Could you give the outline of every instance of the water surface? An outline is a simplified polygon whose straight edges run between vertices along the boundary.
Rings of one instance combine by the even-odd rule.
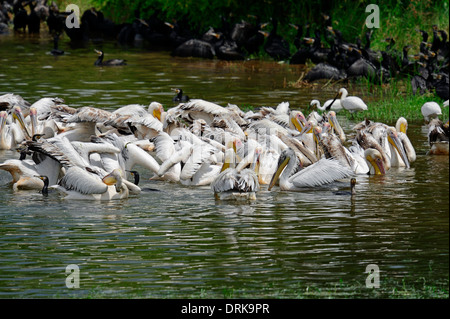
[[[324,297],[360,297],[364,298],[402,296],[393,292],[413,289],[424,296],[432,289],[448,292],[449,260],[449,157],[427,156],[426,130],[421,123],[411,123],[408,133],[417,153],[417,160],[410,169],[393,169],[384,177],[358,176],[356,198],[335,195],[332,188],[297,193],[281,192],[275,187],[270,193],[264,185],[255,202],[238,204],[216,201],[209,187],[187,187],[177,184],[149,180],[150,174],[141,168],[143,187],[157,188],[159,192],[146,192],[123,201],[99,202],[66,201],[54,193],[45,198],[36,191],[13,193],[8,172],[0,172],[0,298],[35,298],[107,296],[138,297],[196,297],[251,296]],[[42,97],[59,96],[72,107],[95,106],[110,110],[132,103],[148,104],[157,100],[167,108],[172,107],[173,86],[181,88],[192,98],[202,98],[225,106],[229,103],[245,106],[273,106],[288,100],[293,108],[305,108],[311,99],[318,98],[323,102],[334,95],[336,88],[293,88],[287,84],[296,81],[304,71],[302,67],[263,61],[228,62],[170,57],[169,52],[150,52],[138,49],[122,50],[111,44],[102,45],[107,57],[128,59],[128,66],[113,68],[93,67],[96,57],[93,44],[84,49],[72,49],[63,41],[61,48],[71,53],[60,57],[49,56],[52,42],[44,37],[33,39],[9,36],[0,38],[0,94],[12,92],[21,95],[32,103]],[[80,289],[66,289],[65,267],[71,263],[80,267]],[[381,288],[365,289],[366,268],[369,264],[379,265]],[[339,120],[350,138],[354,123],[341,116]],[[11,151],[0,151],[0,162],[19,155]]]

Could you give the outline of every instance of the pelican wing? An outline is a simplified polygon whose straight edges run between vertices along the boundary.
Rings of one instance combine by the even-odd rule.
[[[121,152],[121,150],[109,143],[98,143],[82,142],[72,141],[71,143],[72,145],[75,149],[86,162],[89,162],[89,155],[92,153],[102,153],[117,154]]]
[[[229,113],[229,110],[217,104],[207,101],[199,99],[193,99],[188,102],[180,105],[180,109],[187,111],[192,111],[204,113],[207,113],[215,116],[226,115]]]
[[[69,117],[65,119],[65,122],[70,123],[87,122],[102,123],[115,117],[111,112],[104,110],[92,107],[83,107],[78,109],[76,113]]]
[[[193,150],[193,145],[187,142],[185,142],[186,144],[179,150],[175,152],[166,160],[162,163],[158,172],[158,175],[161,176],[165,174],[171,167],[178,163],[182,161],[187,161],[187,159],[191,154]]]
[[[142,125],[146,127],[154,130],[158,132],[162,131],[163,129],[163,124],[157,119],[150,114],[146,113],[148,114],[142,115],[137,115],[132,117],[125,120],[124,123],[128,123],[132,125]]]
[[[102,182],[101,178],[98,176],[88,172],[84,169],[75,166],[68,169],[64,177],[60,180],[59,185],[63,187],[65,190],[70,191],[72,190],[85,195],[90,194],[100,194],[104,193],[108,190],[108,186]]]
[[[338,160],[323,158],[317,162],[298,172],[289,178],[289,181],[293,183],[296,187],[300,188],[307,187],[315,187],[320,186],[334,182],[340,179],[347,178],[353,175],[352,170],[343,166]]]
[[[24,115],[24,117],[28,116],[30,107],[31,104],[25,100],[19,95],[9,93],[0,96],[0,111],[6,111],[10,112],[11,109],[16,105],[18,105],[21,109]]]
[[[150,154],[145,151],[140,147],[134,144],[129,143],[122,151],[122,155],[125,161],[126,170],[130,170],[136,165],[140,165],[144,167],[154,173],[157,173],[160,168],[160,166],[156,160]]]
[[[47,156],[58,162],[65,167],[70,167],[76,165],[76,161],[79,157],[78,153],[77,156],[72,158],[70,156],[71,153],[64,149],[62,149],[56,144],[51,143],[44,140],[42,141],[27,141],[26,144],[29,150],[34,152],[33,159],[37,165],[44,160],[44,156]],[[59,138],[54,140],[62,143],[60,144],[65,144],[69,145],[69,149],[74,149],[66,138],[63,143]]]
[[[0,165],[0,170],[4,170],[9,172],[11,175],[13,179],[13,183],[16,183],[23,176],[31,177],[38,174],[34,166],[24,161],[16,160],[14,159],[10,159],[1,164]]]
[[[193,177],[200,168],[204,162],[209,162],[210,157],[214,152],[214,148],[206,143],[202,143],[192,146],[192,151],[191,155],[186,162],[181,172],[180,179],[189,179]]]
[[[237,189],[238,180],[238,176],[236,170],[233,168],[228,168],[219,174],[215,180],[211,183],[211,188],[215,193],[219,193],[223,192],[230,191]]]
[[[156,137],[151,140],[155,145],[157,158],[158,157],[161,161],[165,161],[170,158],[170,157],[175,151],[174,141],[168,134],[164,132],[160,132]]]
[[[257,174],[252,170],[250,169],[245,169],[240,172],[240,177],[238,181],[238,189],[243,192],[254,192],[259,191],[260,186],[259,183]]]
[[[125,115],[134,116],[143,116],[147,114],[148,114],[148,112],[145,106],[138,104],[132,104],[121,107],[111,113],[118,115],[119,116],[127,116]]]

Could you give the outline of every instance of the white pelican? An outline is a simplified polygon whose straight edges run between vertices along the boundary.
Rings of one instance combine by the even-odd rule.
[[[383,158],[381,154],[377,149],[369,148],[364,151],[364,155],[366,160],[370,163],[369,168],[369,172],[367,172],[371,175],[384,175],[386,174],[386,170],[384,165]]]
[[[179,104],[177,108],[179,108],[180,115],[187,120],[192,123],[196,119],[204,119],[209,126],[213,121],[216,116],[224,116],[229,115],[230,111],[227,109],[217,104],[207,101],[199,99],[192,99],[188,102]]]
[[[260,187],[257,175],[254,170],[256,166],[256,160],[250,169],[243,169],[242,171],[238,172],[236,168],[236,160],[235,145],[228,145],[225,156],[225,160],[221,172],[211,184],[211,187],[217,200],[256,200],[256,193]]]
[[[28,162],[19,160],[12,159],[6,161],[0,165],[0,169],[7,171],[11,174],[12,178],[13,188],[14,191],[25,190],[41,190],[44,185],[43,181],[36,176],[40,175],[37,170],[35,165]]]
[[[347,178],[353,175],[353,171],[350,169],[343,166],[336,160],[323,158],[317,162],[297,172],[299,168],[299,162],[293,150],[289,149],[281,153],[278,164],[278,168],[273,177],[268,189],[271,190],[279,178],[280,180],[280,189],[288,191],[300,191],[306,188],[317,187],[331,183],[341,179]]]
[[[353,113],[359,111],[364,111],[368,109],[367,105],[366,105],[362,99],[356,96],[347,96],[348,92],[345,88],[341,88],[338,93],[338,97],[340,97],[340,103],[342,107],[351,113]]]
[[[6,111],[1,111],[0,114],[0,150],[6,150],[13,149],[26,138],[23,133],[17,125],[17,124],[13,122],[9,125],[7,125],[7,116],[8,116]]]
[[[338,136],[342,143],[344,143],[346,139],[345,133],[344,132],[337,119],[336,114],[334,111],[330,111],[327,115],[328,121],[335,133]]]
[[[127,187],[123,182],[122,175],[124,174],[119,170],[115,170],[102,178],[79,167],[73,166],[68,169],[64,177],[59,181],[58,185],[51,185],[50,188],[53,188],[65,195],[64,199],[87,200],[110,200],[127,198],[130,195]]]
[[[0,98],[0,110],[11,111],[15,105],[21,108],[25,118],[26,117],[27,117],[29,113],[29,107],[32,105],[27,101],[25,100],[19,95],[14,94],[10,93],[6,93],[8,94],[1,95]]]
[[[425,102],[421,108],[421,112],[423,116],[425,121],[428,122],[435,118],[438,118],[442,113],[441,109],[438,103],[432,101],[430,102]]]
[[[387,171],[391,168],[391,161],[384,150],[381,146],[379,142],[377,141],[373,135],[365,130],[358,130],[356,136],[355,141],[364,151],[368,149],[376,149],[381,156],[383,162],[383,166],[386,172]]]
[[[78,141],[89,141],[92,135],[97,135],[101,133],[96,125],[109,121],[115,117],[111,112],[104,110],[92,107],[81,107],[83,108],[77,109],[75,113],[71,115],[67,115],[63,120],[64,123],[77,123],[73,130],[69,130],[65,133],[61,133],[71,141],[75,140]]]
[[[438,119],[436,118],[431,120],[429,124],[428,135],[428,141],[430,149],[426,155],[449,155],[449,126],[448,121],[445,125]]]
[[[389,165],[385,163],[387,171],[391,167],[403,167],[410,168],[410,163],[404,145],[408,148],[410,158],[415,159],[413,148],[407,140],[407,136],[401,136],[406,144],[403,144],[395,127],[388,126],[382,123],[371,123],[357,132],[357,139],[363,147],[364,149],[371,148],[376,148],[382,155],[385,159],[389,161]],[[361,137],[366,138],[364,142],[360,140]]]
[[[407,157],[410,163],[414,162],[416,159],[416,153],[414,148],[410,140],[407,135],[408,124],[407,120],[403,117],[400,117],[397,121],[395,127],[397,131],[398,137],[401,143],[402,144]]]

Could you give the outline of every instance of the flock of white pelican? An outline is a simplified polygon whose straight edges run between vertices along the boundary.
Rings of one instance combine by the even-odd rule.
[[[237,105],[229,104],[225,107],[200,99],[191,99],[165,111],[161,103],[153,102],[148,106],[133,104],[121,107],[112,112],[94,107],[71,108],[58,98],[43,98],[32,104],[15,94],[0,95],[0,149],[20,151],[20,158],[7,160],[0,164],[0,169],[11,172],[13,190],[38,190],[47,196],[50,190],[57,190],[69,199],[105,200],[120,199],[140,193],[138,167],[153,174],[152,179],[197,186],[209,185],[217,200],[254,200],[261,185],[268,185],[268,191],[276,187],[284,191],[296,191],[351,179],[352,195],[354,191],[355,176],[361,174],[387,174],[391,167],[409,167],[416,158],[416,153],[407,135],[407,120],[399,117],[395,127],[366,120],[354,126],[355,137],[348,140],[336,117],[336,112],[345,109],[351,112],[367,110],[367,106],[360,98],[348,96],[346,89],[341,89],[335,99],[321,107],[318,100],[310,102],[324,113],[313,111],[306,117],[300,110],[291,110],[288,102],[282,102],[276,107],[261,107],[256,111],[243,112]],[[439,114],[434,114],[424,105],[422,111],[436,137],[430,133],[430,146],[433,154],[444,153],[448,154],[448,124],[439,123]],[[128,181],[128,177],[135,177],[133,182]]]

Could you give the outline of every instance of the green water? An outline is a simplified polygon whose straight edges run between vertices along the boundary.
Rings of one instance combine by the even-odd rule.
[[[53,194],[46,198],[34,191],[13,193],[8,172],[0,172],[0,298],[107,297],[262,297],[346,297],[355,298],[402,297],[448,297],[449,259],[449,157],[427,157],[426,128],[420,123],[410,123],[408,134],[417,152],[417,160],[410,169],[392,169],[383,177],[358,176],[357,195],[353,200],[346,196],[337,196],[331,190],[307,191],[299,193],[279,192],[276,186],[270,193],[264,185],[255,202],[242,204],[216,202],[209,187],[187,187],[176,184],[149,180],[150,173],[142,169],[142,187],[157,188],[160,192],[146,192],[126,200],[102,203],[67,201]],[[60,47],[70,54],[56,58],[48,54],[53,43],[45,37],[34,39],[9,36],[0,38],[0,95],[9,92],[19,94],[32,103],[42,97],[59,96],[72,107],[95,106],[111,110],[127,104],[159,101],[167,108],[172,107],[173,86],[181,88],[192,98],[202,98],[225,106],[229,103],[245,106],[274,106],[283,101],[289,101],[292,108],[305,108],[314,97],[324,101],[334,96],[335,89],[295,89],[285,84],[297,80],[304,71],[301,67],[264,61],[229,62],[174,58],[167,52],[150,52],[136,49],[122,50],[111,43],[103,45],[106,58],[127,58],[128,66],[113,68],[93,67],[96,57],[93,44],[84,49],[71,49],[64,40]],[[366,267],[374,263],[380,268],[380,288],[366,289]],[[76,264],[80,271],[80,288],[66,288],[66,266]],[[339,117],[346,133],[352,138],[352,122]],[[0,162],[18,155],[11,151],[0,151]]]

